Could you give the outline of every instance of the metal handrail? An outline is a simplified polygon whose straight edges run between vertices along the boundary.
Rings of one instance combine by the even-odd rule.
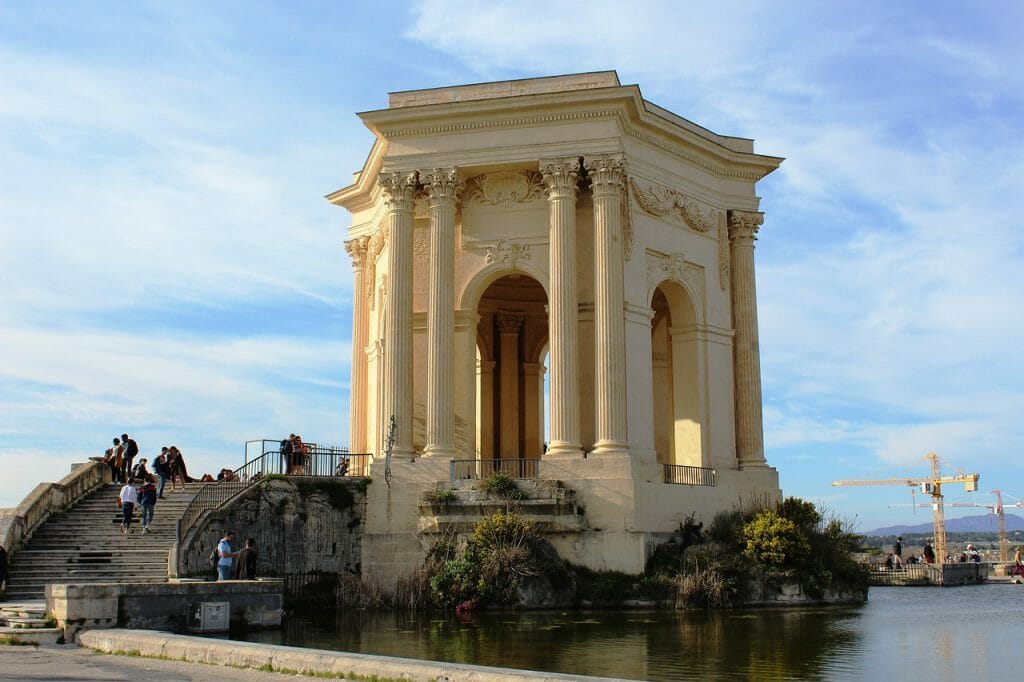
[[[668,484],[688,485],[697,486],[707,486],[712,487],[716,485],[716,470],[712,468],[664,464],[664,482]]]
[[[485,479],[497,473],[502,473],[514,479],[522,480],[539,478],[540,459],[524,458],[508,458],[506,459],[463,459],[450,461],[450,478],[452,482],[459,480],[478,480]]]

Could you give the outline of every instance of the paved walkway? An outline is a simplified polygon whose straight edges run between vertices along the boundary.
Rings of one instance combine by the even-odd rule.
[[[104,654],[72,645],[60,646],[0,646],[0,680],[75,682],[124,681],[139,682],[186,682],[225,681],[273,682],[279,680],[302,680],[294,675],[262,672],[251,669],[244,670],[198,663]]]

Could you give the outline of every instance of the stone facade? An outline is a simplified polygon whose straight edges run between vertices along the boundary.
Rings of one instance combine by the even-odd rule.
[[[763,219],[754,185],[783,161],[754,153],[752,140],[718,135],[646,101],[636,86],[620,84],[614,71],[392,94],[389,109],[360,114],[376,138],[365,166],[348,186],[327,197],[353,214],[347,246],[354,269],[351,449],[382,455],[390,416],[396,420],[392,487],[371,490],[364,548],[367,564],[399,574],[422,553],[414,533],[416,504],[424,489],[446,478],[449,460],[541,459],[540,476],[562,480],[579,492],[592,533],[559,541],[570,559],[598,568],[638,571],[657,540],[690,512],[705,520],[742,499],[779,496],[778,476],[764,458],[753,242]],[[717,472],[713,488],[669,484],[671,467],[694,467]],[[547,379],[550,408],[544,410]]]
[[[251,486],[241,495],[224,506],[203,516],[182,540],[180,572],[182,576],[209,576],[215,572],[208,562],[208,556],[227,530],[236,531],[235,549],[240,549],[248,536],[256,539],[258,576],[278,576],[290,573],[331,572],[359,573],[361,568],[361,546],[366,504],[366,482],[362,479],[298,479],[287,480],[273,479]]]

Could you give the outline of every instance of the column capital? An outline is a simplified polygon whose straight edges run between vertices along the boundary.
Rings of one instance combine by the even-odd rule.
[[[496,320],[501,334],[518,334],[525,319],[525,314],[521,312],[499,310],[496,314]]]
[[[459,178],[458,167],[449,168],[435,168],[429,171],[421,171],[419,177],[428,195],[429,208],[452,207],[458,202],[459,196],[466,184]]]
[[[575,198],[580,165],[578,156],[552,159],[541,159],[539,166],[545,185],[549,200],[561,198]]]
[[[756,235],[760,226],[764,220],[764,213],[755,211],[728,210],[728,220],[729,236],[731,240],[748,240],[752,241],[756,239]]]
[[[585,157],[583,164],[588,173],[594,194],[618,194],[624,186],[626,174],[626,163],[622,154],[603,154]]]
[[[391,210],[412,212],[413,204],[418,183],[418,173],[414,171],[394,171],[392,172],[382,172],[378,177],[378,184],[384,192],[386,206]]]
[[[355,270],[361,270],[365,267],[370,237],[364,236],[348,240],[344,242],[345,249],[352,261],[352,265]]]

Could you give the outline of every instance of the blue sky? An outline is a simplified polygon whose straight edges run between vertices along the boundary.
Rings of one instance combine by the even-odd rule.
[[[931,449],[955,469],[982,473],[981,495],[948,497],[986,502],[993,487],[1024,497],[1021,297],[1024,247],[1019,199],[1024,181],[1024,6],[1011,2],[705,3],[637,2],[574,5],[534,2],[286,3],[5,2],[0,8],[0,366],[0,506],[13,506],[41,479],[58,480],[73,462],[102,452],[112,436],[129,430],[149,456],[163,444],[177,443],[196,471],[239,463],[244,440],[297,431],[313,442],[346,442],[352,269],[342,246],[349,217],[321,196],[347,184],[366,158],[372,138],[353,113],[385,107],[387,91],[607,69],[641,88],[648,99],[719,133],[753,137],[759,152],[788,158],[759,188],[766,217],[757,251],[767,458],[779,470],[784,491],[821,502],[866,528],[923,517],[887,505],[911,501],[905,488],[833,489],[831,479],[922,475]]]

